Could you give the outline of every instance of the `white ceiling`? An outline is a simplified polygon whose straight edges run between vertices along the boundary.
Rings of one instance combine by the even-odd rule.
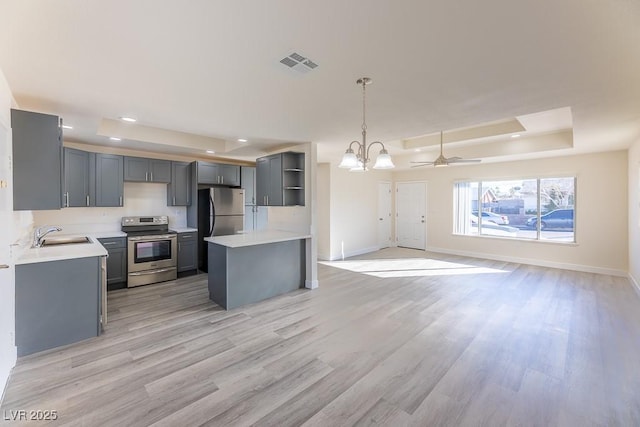
[[[452,145],[456,155],[483,154],[482,143],[492,148],[488,157],[500,160],[500,143],[508,159],[622,149],[640,134],[640,2],[632,0],[484,1],[282,0],[189,1],[7,0],[0,3],[0,66],[20,108],[58,114],[75,129],[65,132],[65,140],[115,146],[99,129],[122,115],[136,116],[140,126],[170,130],[172,135],[193,134],[171,143],[156,143],[132,131],[120,144],[133,148],[193,154],[210,142],[221,156],[244,159],[254,158],[272,147],[295,142],[317,141],[320,161],[336,160],[351,140],[360,139],[361,89],[354,83],[359,76],[370,76],[375,83],[367,87],[367,119],[369,140],[383,140],[400,163],[434,157],[436,147],[427,142],[419,153],[405,141],[444,130],[445,134],[525,116],[523,138],[532,146],[553,131],[563,131],[557,123],[573,122],[572,148],[548,148],[514,151],[505,148],[512,142],[508,134],[493,138],[470,138],[475,143]],[[295,51],[320,65],[304,75],[288,69],[278,61]],[[546,111],[558,109],[566,114],[560,119]],[[249,143],[237,148],[236,138],[249,138]]]

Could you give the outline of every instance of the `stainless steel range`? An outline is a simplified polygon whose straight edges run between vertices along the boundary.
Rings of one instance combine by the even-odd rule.
[[[169,231],[168,216],[151,216],[147,217],[122,217],[121,230],[127,233],[128,249],[128,277],[127,286],[132,287],[170,280],[175,280],[177,276],[177,234]]]

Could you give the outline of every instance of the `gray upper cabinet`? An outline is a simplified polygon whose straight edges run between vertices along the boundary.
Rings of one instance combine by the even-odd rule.
[[[220,164],[204,162],[197,162],[198,182],[200,184],[222,185],[229,186],[240,186],[240,167],[235,165]]]
[[[96,206],[107,207],[116,207],[123,206],[123,192],[124,186],[123,179],[124,161],[123,156],[97,153],[95,156],[95,182]]]
[[[170,183],[171,179],[171,162],[167,160],[152,159],[133,157],[126,156],[128,157],[124,157],[124,181],[145,182]]]
[[[304,181],[304,153],[286,152],[256,159],[256,204],[260,206],[296,206],[305,204]]]
[[[221,184],[231,186],[240,186],[240,167],[235,165],[219,164],[219,173],[221,177]]]
[[[62,170],[63,164],[62,131],[60,119],[56,116],[12,109],[11,114],[11,121],[13,145],[13,192],[14,210],[43,210],[58,209],[62,208],[63,178]]]
[[[245,192],[245,205],[256,205],[256,167],[241,167],[241,185]]]
[[[68,148],[64,148],[64,180],[63,207],[78,207],[95,206],[94,190],[90,184],[93,182],[92,176],[95,172],[92,163],[95,159],[95,154],[75,149]]]
[[[269,156],[260,158],[256,160],[256,193],[257,205],[262,206],[283,206],[282,183],[282,158],[281,154]]]
[[[173,161],[171,164],[171,181],[167,188],[167,206],[189,206],[191,203],[190,191],[191,193],[191,164],[186,162],[177,162]]]

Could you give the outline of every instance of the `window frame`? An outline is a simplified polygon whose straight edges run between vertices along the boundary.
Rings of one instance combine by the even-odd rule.
[[[524,177],[509,177],[477,179],[461,179],[453,181],[453,207],[452,211],[453,219],[453,227],[452,234],[455,236],[477,238],[484,238],[525,242],[566,245],[578,245],[577,221],[578,213],[578,174],[550,174],[548,175],[543,175]],[[477,184],[477,189],[478,193],[476,196],[479,203],[482,197],[483,183],[489,182],[512,181],[519,181],[517,180],[527,181],[536,180],[536,233],[535,238],[500,236],[486,234],[482,234],[482,220],[481,215],[478,215],[477,234],[468,234],[456,231],[456,224],[460,221],[458,217],[460,208],[457,206],[458,202],[456,193],[460,184],[464,184],[468,185]],[[542,205],[541,196],[541,181],[550,179],[573,179],[573,241],[558,241],[542,237],[542,231],[540,227],[542,213],[541,212]],[[477,212],[481,212],[480,205]],[[557,208],[560,209],[569,209],[567,208]]]

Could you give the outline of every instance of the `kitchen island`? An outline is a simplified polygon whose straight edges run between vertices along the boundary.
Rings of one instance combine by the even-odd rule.
[[[208,283],[210,299],[228,310],[286,293],[304,287],[306,271],[305,254],[305,243],[312,235],[281,231],[267,230],[224,236],[217,236],[205,238],[208,243]]]

